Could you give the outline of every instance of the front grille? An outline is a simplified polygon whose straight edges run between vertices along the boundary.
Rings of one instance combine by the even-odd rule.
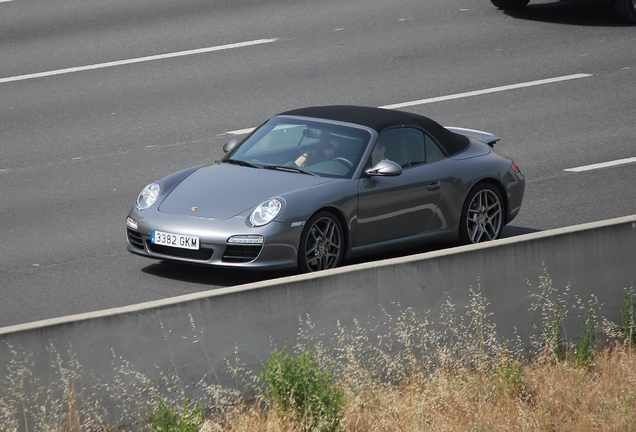
[[[144,249],[143,242],[141,235],[141,234],[130,229],[127,229],[129,244],[133,247],[137,249],[143,250]]]
[[[257,258],[262,248],[262,245],[229,245],[226,249],[224,254],[222,260],[226,262],[239,263],[245,263],[250,262]]]
[[[210,260],[213,254],[213,249],[206,249],[202,248],[198,250],[192,250],[188,249],[176,248],[171,247],[162,245],[158,245],[148,242],[147,241],[148,249],[155,253],[167,256],[190,259],[204,261]]]

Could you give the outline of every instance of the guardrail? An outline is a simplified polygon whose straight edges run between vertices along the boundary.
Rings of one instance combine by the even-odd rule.
[[[221,289],[119,308],[0,328],[0,365],[8,366],[16,358],[12,351],[32,354],[32,374],[44,383],[50,378],[51,346],[64,358],[71,351],[85,370],[107,383],[116,373],[113,361],[120,357],[129,362],[131,369],[144,374],[151,380],[160,381],[162,372],[177,371],[181,379],[196,381],[223,367],[225,359],[233,358],[236,348],[245,368],[258,371],[272,351],[272,343],[280,347],[287,340],[291,346],[296,340],[300,318],[310,317],[316,334],[334,335],[339,325],[350,326],[355,319],[363,323],[383,315],[383,309],[397,309],[396,303],[421,311],[436,311],[450,297],[459,309],[470,301],[469,290],[478,288],[488,301],[499,335],[506,338],[518,337],[524,341],[537,332],[533,326],[541,322],[540,312],[531,310],[533,288],[547,272],[555,287],[569,287],[570,293],[585,300],[594,294],[602,306],[601,314],[618,323],[623,289],[636,286],[636,215],[606,221],[524,235],[479,245],[465,246],[388,260],[354,265],[313,274],[293,276],[280,279]],[[0,370],[0,381],[7,375],[7,366]]]

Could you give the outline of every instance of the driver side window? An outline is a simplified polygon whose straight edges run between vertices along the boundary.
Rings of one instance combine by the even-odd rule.
[[[444,154],[440,149],[432,138],[422,130],[410,127],[400,127],[384,131],[379,137],[372,153],[369,167],[376,165],[381,160],[388,159],[397,163],[404,169],[415,166],[427,163],[431,163],[445,158]]]
[[[405,127],[392,129],[383,132],[379,137],[372,155],[372,166],[383,159],[388,159],[400,165],[403,169],[426,163],[425,150],[425,134],[421,131],[414,128]]]

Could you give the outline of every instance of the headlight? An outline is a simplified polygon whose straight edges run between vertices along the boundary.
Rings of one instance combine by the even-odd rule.
[[[136,202],[136,206],[139,210],[143,210],[148,208],[154,204],[158,197],[161,189],[160,185],[156,183],[152,183],[144,188],[139,195]]]
[[[281,199],[277,198],[272,198],[260,204],[251,214],[249,219],[253,226],[262,226],[267,224],[274,220],[279,214],[283,208],[283,204]]]

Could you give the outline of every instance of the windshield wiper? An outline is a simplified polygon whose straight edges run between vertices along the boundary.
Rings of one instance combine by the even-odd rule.
[[[278,170],[290,172],[300,173],[309,175],[313,176],[317,176],[317,174],[298,168],[298,167],[282,165],[267,165],[262,168],[269,169]]]
[[[249,162],[243,161],[244,160],[232,159],[226,159],[221,162],[234,164],[247,167],[255,168],[259,168],[259,167]]]

